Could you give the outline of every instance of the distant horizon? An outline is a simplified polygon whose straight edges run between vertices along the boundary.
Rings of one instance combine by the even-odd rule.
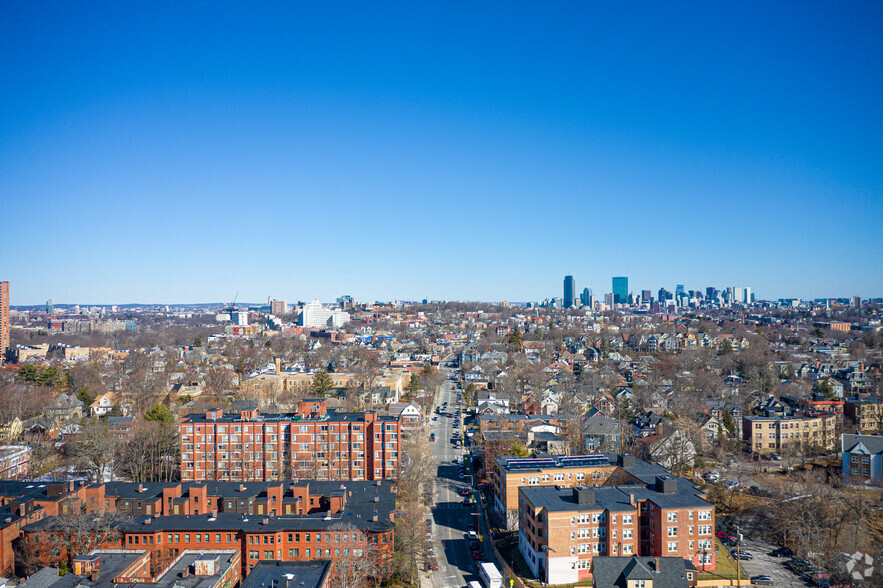
[[[52,306],[58,308],[71,308],[75,306],[86,307],[105,307],[116,306],[120,307],[139,306],[220,306],[232,304],[224,301],[210,302],[142,302],[78,303],[56,302],[52,301]],[[550,300],[556,296],[550,296],[544,299],[532,300],[511,300],[445,299],[427,298],[426,304],[439,303],[465,303],[522,305],[542,303],[546,299]],[[796,300],[805,301],[828,300],[850,300],[854,295],[848,296],[832,296],[808,298],[792,296],[788,296],[771,299],[767,298],[755,298],[755,302],[775,302],[779,300]],[[423,304],[423,299],[394,298],[385,300],[377,299],[354,300],[356,304],[376,303],[383,304],[398,302],[404,302],[416,304]],[[24,304],[10,304],[10,309],[20,309],[46,307],[46,301],[40,303]],[[236,301],[236,307],[250,307],[267,305],[266,301],[254,302]],[[861,296],[863,301],[874,299],[883,299],[882,296]],[[334,305],[336,301],[320,301],[324,305]],[[295,304],[299,300],[284,300],[289,305]],[[301,302],[307,303],[314,299],[306,300],[300,299]]]

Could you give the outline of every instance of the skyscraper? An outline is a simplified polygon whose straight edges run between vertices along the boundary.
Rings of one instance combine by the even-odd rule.
[[[613,300],[615,304],[626,304],[628,301],[629,288],[628,290],[628,277],[613,277],[612,280]]]
[[[6,351],[10,344],[9,308],[9,281],[4,281],[0,283],[0,360],[4,359]]]
[[[564,284],[563,305],[564,308],[569,308],[573,306],[576,295],[575,294],[575,285],[573,277],[567,274],[564,278],[563,286]]]
[[[580,301],[583,306],[592,306],[591,301],[593,293],[590,288],[586,287],[582,292],[580,296]]]

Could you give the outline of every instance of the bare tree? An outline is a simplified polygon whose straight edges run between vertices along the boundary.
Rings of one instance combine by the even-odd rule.
[[[120,464],[119,455],[122,442],[118,436],[105,421],[91,421],[81,429],[71,448],[72,453],[82,466],[91,472],[91,476],[95,482],[101,482],[108,477],[112,479]]]
[[[128,438],[121,445],[119,453],[119,466],[133,482],[171,482],[179,476],[180,452],[178,431],[174,423],[162,422],[140,421],[135,426]]]
[[[409,582],[412,586],[423,563],[428,559],[430,544],[426,531],[426,507],[419,503],[411,501],[400,505],[395,514],[395,554],[400,573],[409,578]]]
[[[27,572],[34,572],[33,566],[41,560],[34,555],[41,550],[48,550],[50,554],[54,554],[61,566],[70,569],[74,558],[109,543],[117,543],[120,539],[122,526],[128,521],[130,517],[114,513],[88,514],[80,512],[68,512],[63,515],[50,517],[41,521],[42,531],[25,535],[23,540],[19,541],[16,551],[17,564]]]
[[[397,501],[401,504],[413,503],[418,504],[425,504],[427,492],[432,486],[433,480],[437,472],[437,464],[426,432],[423,428],[418,428],[402,439],[400,446],[401,452],[400,462],[401,466],[397,494]]]
[[[331,533],[335,551],[332,575],[332,587],[337,588],[361,588],[368,585],[369,579],[378,577],[379,569],[379,552],[376,545],[365,534],[352,524],[346,523],[336,523],[328,529]]]

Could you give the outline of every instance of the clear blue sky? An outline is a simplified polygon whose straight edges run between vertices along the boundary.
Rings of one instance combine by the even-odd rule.
[[[565,273],[599,294],[610,291],[612,275],[629,275],[631,289],[749,285],[760,298],[883,295],[883,2],[747,2],[717,3],[523,2],[282,3],[274,7],[216,2],[7,2],[0,3],[0,278],[12,281],[12,303],[73,302],[96,303],[217,301],[239,294],[239,300],[332,298],[348,292],[358,300],[414,299],[532,300],[561,295]]]

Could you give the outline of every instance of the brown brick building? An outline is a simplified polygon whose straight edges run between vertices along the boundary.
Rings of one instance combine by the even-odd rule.
[[[400,424],[397,418],[378,416],[375,412],[357,413],[329,412],[324,399],[299,400],[297,413],[262,414],[256,409],[244,409],[238,414],[224,413],[219,409],[210,410],[203,414],[184,416],[180,422],[181,480],[263,481],[303,478],[326,480],[358,480],[397,479],[399,463]]]
[[[521,487],[519,491],[519,550],[535,576],[550,584],[574,583],[590,578],[593,559],[599,556],[632,556],[682,557],[699,570],[714,570],[716,565],[714,552],[715,508],[688,479],[660,476],[651,484],[597,487],[577,486],[569,488],[555,487]]]
[[[155,568],[161,570],[185,550],[240,550],[243,577],[260,561],[310,561],[316,559],[335,560],[344,549],[359,555],[371,543],[378,549],[382,574],[391,570],[395,503],[394,484],[389,481],[363,482],[330,482],[303,481],[295,483],[257,483],[246,485],[227,483],[159,484],[142,485],[123,483],[83,488],[84,512],[114,512],[121,516],[114,523],[118,531],[101,540],[99,547],[150,550]],[[31,555],[30,566],[61,565],[79,554],[70,552],[69,528],[62,524],[61,517],[39,517],[22,528],[19,549]]]
[[[494,513],[505,527],[512,531],[518,527],[518,504],[519,488],[526,486],[551,486],[570,487],[580,485],[595,487],[602,486],[653,482],[657,476],[670,474],[664,467],[624,454],[594,454],[587,456],[552,456],[548,458],[517,458],[513,456],[500,457],[494,461],[489,472],[494,494]]]

